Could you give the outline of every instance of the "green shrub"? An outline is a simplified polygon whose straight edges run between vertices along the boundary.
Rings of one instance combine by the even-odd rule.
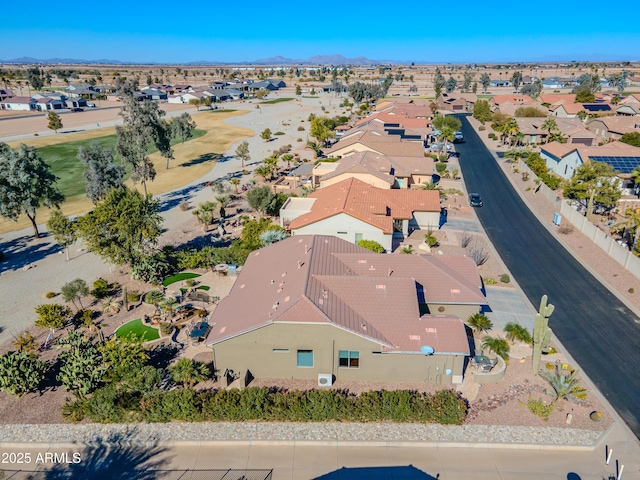
[[[54,298],[57,294],[54,292],[52,291],[50,291],[44,294],[45,298],[49,299]]]
[[[121,421],[122,411],[116,404],[118,396],[117,389],[113,385],[109,385],[96,390],[91,397],[87,399],[84,408],[85,415],[93,422],[100,423],[116,423]]]
[[[297,131],[303,131],[306,129],[302,126],[299,126],[297,129]]]
[[[493,279],[489,278],[485,278],[484,281],[485,284],[489,285],[493,285],[497,284],[497,281]]]
[[[161,302],[164,298],[164,296],[162,292],[158,290],[152,290],[146,293],[144,297],[144,302],[148,304],[155,305],[156,305]]]
[[[436,169],[439,174],[441,174],[447,169],[447,165],[448,164],[439,162],[437,163],[436,164]]]
[[[544,422],[548,421],[550,416],[554,410],[554,403],[548,404],[550,405],[545,405],[542,399],[534,400],[531,393],[529,394],[529,398],[526,404],[520,401],[518,401],[519,404],[529,409],[530,412],[540,417]]]
[[[503,283],[508,283],[510,282],[510,278],[508,274],[505,273],[500,276],[500,281]]]
[[[39,360],[35,354],[24,351],[15,352],[10,351],[0,357],[0,391],[5,391],[10,394],[20,396],[23,394],[35,391],[43,380],[47,364]]]
[[[93,286],[93,290],[91,291],[91,295],[98,299],[102,299],[109,295],[110,291],[108,282],[104,279],[100,278],[94,282]]]
[[[272,135],[276,136],[280,136],[285,135],[285,133],[280,131],[276,132]]]
[[[488,139],[489,138],[493,140],[497,140],[497,136],[493,133],[489,133],[488,135]]]
[[[195,393],[192,389],[186,388],[181,388],[166,392],[157,390],[146,395],[142,401],[142,413],[145,421],[154,422],[168,422],[173,420],[188,421],[193,421],[199,418],[197,411],[195,399]]]
[[[195,286],[196,282],[193,278],[189,278],[191,279],[187,279],[185,282],[188,287],[192,287]]]
[[[86,417],[86,399],[78,399],[74,400],[68,397],[67,397],[64,404],[62,408],[62,416],[69,421],[74,422],[78,422],[82,420]]]
[[[532,344],[533,342],[532,336],[526,328],[516,323],[509,322],[505,325],[504,330],[505,331],[507,340],[512,341],[512,342],[517,340],[528,344]]]
[[[377,242],[372,240],[366,240],[364,239],[357,242],[357,245],[361,247],[371,251],[375,253],[385,253],[385,250],[383,246]]]

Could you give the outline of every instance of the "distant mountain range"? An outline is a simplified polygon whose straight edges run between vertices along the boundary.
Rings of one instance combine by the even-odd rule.
[[[53,64],[76,65],[174,65],[197,66],[236,65],[279,66],[312,65],[343,65],[364,66],[387,65],[410,65],[411,61],[385,60],[379,60],[369,59],[363,56],[349,58],[339,54],[332,55],[316,55],[305,59],[277,56],[249,61],[244,60],[235,62],[203,60],[179,63],[173,62],[136,62],[107,59],[90,60],[69,58],[59,58],[39,59],[31,57],[23,57],[6,60],[0,60],[0,64]],[[487,63],[544,62],[601,61],[626,61],[631,59],[622,55],[602,53],[598,54],[577,54],[573,55],[553,54],[542,56],[536,58],[506,61],[472,60],[464,62],[451,62],[415,61],[415,64],[421,65],[433,63]]]
[[[348,58],[338,54],[333,55],[318,55],[305,59],[295,59],[278,56],[250,61],[226,62],[205,60],[182,63],[168,62],[171,64],[192,66],[201,65],[285,65],[289,66],[294,65],[344,65],[369,66],[387,64],[407,64],[411,62],[406,62],[390,60],[374,60],[361,56],[354,58]],[[121,65],[134,65],[138,64],[159,65],[164,63],[156,62],[128,62],[117,60],[106,59],[92,60],[68,58],[59,58],[39,59],[31,57],[22,57],[6,60],[0,60],[0,64],[70,64],[87,65],[98,64]]]

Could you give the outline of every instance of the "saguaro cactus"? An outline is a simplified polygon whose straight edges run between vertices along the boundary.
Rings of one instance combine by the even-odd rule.
[[[551,337],[551,330],[548,326],[549,319],[555,308],[552,304],[547,305],[547,296],[543,295],[540,304],[539,311],[536,315],[535,318],[533,334],[533,373],[538,374],[542,352],[549,352],[549,345]]]
[[[128,312],[128,295],[127,288],[125,285],[122,290],[123,292],[123,307],[125,312]]]

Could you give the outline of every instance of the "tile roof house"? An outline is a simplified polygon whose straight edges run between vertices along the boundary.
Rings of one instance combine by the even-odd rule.
[[[564,178],[570,178],[575,170],[580,164],[591,161],[600,161],[612,165],[617,174],[623,181],[623,188],[629,188],[628,181],[633,170],[640,165],[640,148],[617,141],[613,141],[604,145],[589,147],[577,144],[573,145],[562,144],[554,142],[541,146],[540,151],[541,156],[546,162],[548,168],[553,172]]]
[[[559,132],[567,139],[567,144],[582,144],[588,146],[594,146],[596,143],[596,135],[585,127],[582,121],[577,118],[565,118],[559,117],[554,119],[558,127]],[[538,118],[526,117],[524,118],[516,118],[520,131],[524,136],[522,141],[526,144],[538,144],[543,143],[548,140],[548,131],[542,128],[547,118]]]
[[[405,156],[424,157],[424,147],[422,141],[404,140],[398,135],[390,135],[385,132],[356,130],[354,133],[347,133],[342,136],[340,140],[328,149],[322,151],[329,157],[345,157],[361,151],[372,151],[379,154],[391,156]]]
[[[338,381],[414,381],[435,384],[461,383],[465,358],[470,350],[462,318],[477,312],[486,302],[475,262],[466,257],[418,255],[385,255],[375,254],[336,237],[303,235],[289,238],[251,253],[229,295],[220,301],[210,318],[211,330],[205,344],[213,349],[215,368],[219,371],[233,370],[242,377],[313,379],[324,374]]]
[[[11,97],[15,96],[11,89],[7,89],[9,88],[4,89],[0,88],[0,101],[4,100]]]
[[[44,97],[46,98],[40,98],[36,99],[36,110],[41,111],[47,111],[65,109],[66,107],[66,103],[59,99]]]
[[[26,111],[36,110],[36,100],[31,97],[25,96],[13,96],[0,101],[0,110]]]
[[[640,116],[640,102],[626,102],[628,103],[618,105],[616,108],[616,115],[627,116]]]
[[[356,178],[349,178],[340,182],[316,191],[304,198],[290,197],[280,210],[280,225],[286,228],[294,235],[318,234],[335,236],[354,243],[362,239],[375,241],[382,245],[386,251],[390,251],[415,229],[438,229],[441,211],[439,193],[434,190],[381,189],[367,184]]]
[[[380,188],[408,188],[421,185],[426,182],[431,183],[434,170],[433,158],[427,157],[393,157],[379,154],[369,151],[357,153],[330,164],[334,169],[320,177],[320,187],[324,188],[351,177],[357,178],[370,185]]]
[[[594,118],[586,123],[586,128],[595,133],[600,141],[620,139],[624,133],[640,132],[640,119],[634,116],[604,116],[602,117]]]

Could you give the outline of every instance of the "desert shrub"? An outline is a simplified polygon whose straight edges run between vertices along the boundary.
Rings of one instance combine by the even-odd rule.
[[[520,325],[515,323],[510,322],[505,325],[504,330],[505,331],[507,340],[512,341],[512,342],[517,340],[525,343],[530,344],[533,342],[532,336],[526,328]]]
[[[503,283],[508,283],[510,282],[510,278],[508,274],[505,273],[500,276],[500,281]]]
[[[489,258],[489,252],[486,251],[481,243],[474,241],[466,248],[466,254],[475,262],[477,266],[482,266]]]
[[[35,308],[35,311],[38,316],[35,322],[35,325],[42,328],[58,329],[63,328],[66,323],[71,317],[71,311],[68,307],[56,304],[43,304]]]
[[[488,135],[488,139],[489,138],[493,140],[497,140],[497,136],[493,133],[489,133]]]
[[[297,129],[297,131],[305,131],[305,128],[303,126],[299,126]]]
[[[71,422],[78,422],[82,420],[86,417],[86,399],[78,399],[74,400],[68,397],[65,399],[65,403],[62,408],[62,416],[66,419]]]
[[[92,309],[84,309],[77,311],[73,318],[74,324],[81,325],[87,327],[93,325],[93,321],[95,313]]]
[[[155,305],[156,305],[161,302],[164,298],[164,296],[162,292],[158,290],[152,290],[148,292],[147,292],[144,297],[144,302],[148,304]]]
[[[170,335],[173,330],[173,325],[170,323],[160,323],[160,331],[162,335]]]
[[[129,290],[131,291],[127,291],[127,300],[130,302],[136,302],[140,300],[140,295],[139,291],[135,290]]]
[[[434,233],[430,230],[425,234],[424,239],[425,243],[430,247],[435,247],[439,245],[438,239],[435,237]]]
[[[554,403],[548,404],[550,405],[545,405],[542,399],[534,400],[531,393],[529,396],[528,401],[526,404],[520,401],[518,403],[528,409],[532,413],[536,415],[546,422],[554,411]]]
[[[445,163],[440,162],[436,163],[436,169],[439,174],[442,174],[447,168],[447,167],[446,163]]]
[[[90,294],[96,298],[96,299],[100,299],[104,298],[109,295],[110,291],[108,281],[102,278],[98,278],[93,285],[93,289]]]
[[[122,421],[122,409],[117,405],[118,391],[114,385],[109,385],[96,390],[91,397],[86,400],[84,404],[84,413],[92,422],[101,423],[116,423]],[[73,408],[80,409],[79,405]],[[78,411],[77,416],[81,415]]]
[[[183,202],[180,202],[179,207],[181,211],[187,211],[190,209],[190,205],[189,202],[185,201],[181,201]]]
[[[491,278],[485,278],[484,281],[485,284],[489,285],[493,285],[497,284],[497,281]]]
[[[296,140],[296,142],[301,142],[304,140],[302,138],[298,137]]]
[[[185,282],[188,287],[192,287],[195,286],[196,282],[193,278],[189,278],[191,279],[187,279]]]
[[[487,128],[483,125],[482,125],[480,126],[479,127],[479,131],[485,131],[486,129]]]
[[[21,335],[13,342],[13,346],[17,349],[18,352],[34,353],[37,348],[37,344],[34,337],[32,336],[30,332],[27,331]]]
[[[276,132],[272,135],[276,136],[280,136],[285,135],[285,133],[281,131],[277,131],[279,132]]]
[[[633,294],[635,290],[633,289],[635,288],[631,287],[628,289],[628,293],[629,293]]]
[[[57,294],[54,292],[52,291],[50,291],[44,294],[45,298],[49,299],[54,298]]]

